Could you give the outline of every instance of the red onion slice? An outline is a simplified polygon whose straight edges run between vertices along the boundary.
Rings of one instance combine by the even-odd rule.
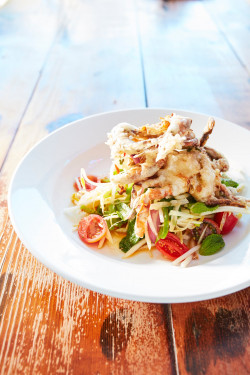
[[[131,157],[133,160],[135,164],[139,164],[140,162],[140,157],[137,157],[133,155],[131,155]]]
[[[149,237],[152,243],[155,243],[157,235],[153,232],[156,232],[158,234],[160,226],[160,222],[159,211],[157,210],[151,210],[150,213],[152,220],[152,221],[155,231],[152,230],[148,222],[147,225]]]

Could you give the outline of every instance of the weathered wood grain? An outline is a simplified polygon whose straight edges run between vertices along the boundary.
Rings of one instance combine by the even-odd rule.
[[[28,104],[32,97],[37,84],[40,78],[41,71],[58,29],[58,22],[60,19],[56,11],[51,9],[49,2],[37,0],[35,2],[31,0],[27,0],[20,2],[9,2],[4,8],[0,9],[0,115],[0,170]],[[42,27],[46,22],[46,28]]]
[[[8,184],[10,176],[21,157],[38,140],[50,132],[67,123],[94,113],[120,108],[144,106],[145,100],[137,37],[136,21],[133,10],[134,5],[132,0],[119,5],[114,0],[109,0],[104,3],[92,2],[91,6],[85,2],[77,1],[73,6],[71,2],[66,1],[62,3],[62,8],[54,12],[59,12],[60,20],[59,31],[48,56],[44,67],[40,66],[42,73],[36,86],[35,95],[23,104],[23,112],[17,138],[12,147],[17,151],[11,155],[10,160],[3,169],[3,184]],[[8,143],[5,138],[5,128],[0,128],[0,136],[4,146]],[[44,43],[42,34],[40,35],[41,43],[35,42],[39,44]],[[19,91],[18,96],[23,98],[25,95]],[[3,156],[8,151],[3,148]],[[13,95],[9,87],[9,96]],[[32,53],[32,47],[28,53]],[[10,126],[6,124],[6,130]],[[30,59],[25,55],[26,60]],[[107,16],[103,17],[104,12]]]
[[[91,292],[68,282],[47,269],[32,256],[23,246],[17,238],[9,222],[8,227],[3,237],[2,241],[9,250],[3,263],[0,282],[0,374],[44,374],[48,373],[77,374],[151,374],[155,372],[159,374],[174,374],[174,366],[171,361],[170,354],[170,348],[166,338],[172,335],[171,328],[165,325],[166,315],[160,305],[126,301]]]
[[[67,281],[56,275],[41,264],[25,249],[15,234],[8,217],[6,195],[10,178],[18,162],[34,143],[50,132],[68,122],[93,113],[119,108],[144,106],[147,102],[151,106],[181,107],[219,115],[247,126],[249,111],[249,85],[247,72],[248,56],[244,51],[245,42],[236,40],[246,34],[247,17],[242,25],[237,21],[238,34],[234,36],[223,17],[222,7],[216,18],[212,6],[196,1],[157,1],[141,0],[121,2],[110,0],[104,2],[68,1],[43,2],[26,0],[20,2],[13,0],[0,13],[0,29],[4,31],[4,38],[0,38],[1,55],[0,64],[3,68],[0,83],[1,112],[3,116],[0,125],[0,159],[4,163],[0,179],[0,374],[120,374],[206,374],[247,374],[249,352],[249,289],[220,299],[191,304],[172,305],[172,314],[169,306],[127,301],[91,292]],[[239,9],[248,9],[247,1],[241,0]],[[14,31],[19,31],[19,40],[14,35]]]
[[[118,3],[113,0],[102,2],[95,0],[90,3],[83,1],[78,1],[73,4],[69,1],[64,1],[63,12],[65,16],[61,29],[48,57],[45,69],[37,88],[38,95],[34,95],[23,121],[27,130],[32,127],[35,122],[37,129],[43,128],[45,134],[67,123],[91,114],[112,110],[131,107],[141,107],[145,105],[143,81],[142,77],[140,55],[138,47],[136,19],[134,13],[134,0]]]
[[[94,2],[90,4],[80,1],[73,4],[68,1],[58,4],[54,12],[59,14],[60,22],[59,30],[49,53],[44,67],[40,64],[42,71],[33,96],[23,106],[23,112],[17,136],[13,141],[12,148],[14,150],[2,168],[2,178],[1,186],[8,185],[9,179],[20,159],[37,141],[50,132],[67,123],[94,113],[127,107],[137,107],[144,106],[144,92],[137,38],[136,20],[133,12],[134,6],[133,0],[128,1],[118,6],[114,0],[109,0],[104,3]],[[0,231],[6,221],[6,203],[2,197],[2,206],[5,210],[0,210]],[[0,128],[0,138],[5,146],[8,143],[5,138],[5,128]],[[12,94],[9,84],[9,95],[11,98]],[[41,44],[43,43],[43,36],[40,34]],[[19,96],[23,97],[24,93],[18,92]],[[33,48],[29,48],[30,54]],[[20,66],[20,72],[24,69]],[[16,91],[14,85],[12,91]],[[3,148],[5,155],[7,150]],[[30,17],[29,12],[26,17]],[[107,16],[103,17],[104,12]]]
[[[204,2],[205,5],[211,16],[221,32],[222,33],[241,64],[248,72],[248,76],[250,73],[250,20],[250,9],[248,0],[242,0],[237,2],[237,4],[232,0],[226,0],[218,1],[214,0]]]
[[[194,375],[203,374],[210,375],[214,374],[243,375],[247,375],[250,371],[249,360],[250,350],[249,352],[250,336],[249,330],[250,312],[250,288],[249,288],[225,297],[197,303],[183,304],[172,304],[173,325],[175,332],[175,339],[177,348],[177,354],[179,373],[183,375],[190,374]]]
[[[2,235],[0,247],[1,272],[0,311],[0,340],[1,344],[0,363],[1,374],[45,373],[80,374],[150,374],[156,370],[159,374],[174,373],[174,365],[170,355],[170,346],[167,338],[172,338],[171,327],[167,327],[165,323],[167,313],[158,305],[138,303],[111,298],[85,290],[60,278],[36,261],[32,255],[25,249],[17,238],[7,217],[6,200],[6,192],[10,177],[20,158],[40,138],[65,123],[91,113],[128,106],[142,106],[144,102],[144,95],[133,6],[133,2],[128,2],[118,8],[113,0],[94,9],[83,2],[78,2],[73,8],[68,1],[64,3],[64,22],[50,52],[33,96],[24,111],[21,123],[3,167],[1,176],[2,196]],[[103,12],[107,6],[116,11],[116,18],[103,19]],[[92,46],[97,39],[98,45]],[[115,50],[121,50],[119,56]],[[118,69],[122,64],[123,70]]]
[[[153,106],[191,110],[206,113],[210,115],[219,116],[243,126],[249,126],[250,110],[250,88],[249,75],[237,56],[238,50],[233,49],[227,38],[227,29],[222,33],[213,17],[204,5],[207,2],[187,1],[169,1],[137,0],[137,10],[147,93],[148,105]],[[243,44],[243,36],[247,38],[246,24],[241,25],[240,19],[236,26],[242,31],[235,36],[235,44]],[[210,6],[215,14],[218,6],[221,11],[221,18],[223,18],[222,8],[217,1]],[[233,17],[234,9],[231,5],[231,16]],[[245,45],[250,42],[248,37],[245,41]],[[245,56],[245,63],[249,57]]]

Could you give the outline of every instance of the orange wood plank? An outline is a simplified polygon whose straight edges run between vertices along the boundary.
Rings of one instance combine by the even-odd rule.
[[[250,310],[250,288],[239,292],[220,298],[195,303],[183,304],[172,304],[173,324],[175,335],[179,373],[183,375],[190,374],[194,375],[203,374],[210,375],[219,374],[236,375],[234,374],[247,375],[250,371],[249,361],[250,351],[250,334],[249,330]]]
[[[0,374],[39,374],[56,373],[79,374],[151,374],[156,370],[158,374],[174,373],[174,363],[172,357],[172,332],[169,323],[169,313],[159,305],[138,303],[107,297],[84,289],[64,280],[43,266],[26,250],[16,236],[8,218],[6,199],[7,188],[11,176],[20,159],[36,141],[51,131],[67,122],[86,115],[103,110],[144,105],[144,97],[133,2],[126,2],[121,6],[111,0],[103,5],[99,3],[91,8],[85,3],[78,3],[73,6],[68,2],[64,3],[60,15],[66,15],[61,30],[51,50],[33,96],[23,114],[21,123],[9,153],[2,168],[1,179],[0,254],[0,268],[1,272],[0,285]],[[116,19],[109,13],[107,8],[115,12]],[[103,16],[104,11],[111,15],[106,20]],[[89,34],[89,26],[94,27]],[[118,57],[116,50],[121,52]]]
[[[172,336],[171,327],[166,324],[168,312],[159,305],[128,301],[110,297],[89,291],[67,281],[53,273],[36,260],[23,246],[16,236],[9,222],[1,243],[1,247],[5,246],[7,253],[2,265],[2,272],[0,280],[0,374],[43,374],[60,372],[70,374],[151,374],[155,372],[159,374],[174,374],[174,364],[171,355],[171,346],[168,340]]]
[[[247,369],[246,360],[249,348],[246,343],[246,314],[247,308],[245,291],[221,299],[193,304],[173,305],[173,324],[176,336],[176,348],[173,342],[170,314],[168,307],[155,304],[145,304],[112,298],[88,291],[62,279],[44,267],[26,250],[17,238],[7,217],[6,202],[6,189],[11,175],[21,156],[40,138],[66,122],[88,114],[104,110],[144,104],[143,87],[139,59],[133,2],[116,3],[110,0],[104,5],[96,4],[94,12],[84,3],[79,3],[74,7],[67,1],[62,9],[64,23],[49,56],[41,78],[22,118],[21,125],[2,171],[1,180],[1,202],[0,227],[2,231],[0,246],[0,374],[41,374],[53,373],[82,374],[175,374],[175,351],[178,360],[180,373],[217,373],[230,374]],[[231,104],[230,100],[221,100],[219,89],[214,96],[208,91],[208,108],[215,108],[224,113],[225,106]],[[158,84],[149,86],[151,105],[165,95],[165,87],[161,91]],[[198,329],[207,333],[210,362],[207,361],[203,334],[198,346],[196,341],[200,334]],[[244,125],[248,108],[243,99],[240,121]],[[240,71],[238,83],[230,87],[230,93],[241,84],[244,74]],[[170,5],[173,12],[181,11],[180,4]],[[103,19],[108,6],[112,11],[109,18]],[[231,347],[233,355],[227,359],[225,355]],[[192,350],[193,343],[198,347],[196,357]],[[112,50],[121,50],[120,56],[112,54]],[[248,99],[248,89],[244,82],[243,88]],[[234,72],[234,67],[227,70],[226,78],[230,76],[229,71]],[[210,82],[209,87],[212,91],[216,85]],[[145,6],[153,20],[153,12]],[[112,33],[112,29],[116,29],[116,39]],[[239,344],[233,347],[233,338]],[[92,45],[99,38],[99,45]],[[204,311],[205,323],[201,317]],[[153,91],[157,95],[153,101]],[[142,30],[147,31],[145,23]],[[88,33],[90,25],[94,28]],[[95,36],[92,41],[90,34]],[[198,83],[197,88],[203,88]],[[163,105],[159,100],[157,105]]]

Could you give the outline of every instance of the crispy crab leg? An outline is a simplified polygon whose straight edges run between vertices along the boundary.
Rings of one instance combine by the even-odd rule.
[[[229,164],[227,160],[223,155],[212,148],[206,147],[204,147],[205,150],[207,154],[213,163],[213,166],[223,172],[224,172],[228,171],[229,167]]]
[[[203,147],[206,143],[209,137],[209,136],[212,132],[215,125],[215,121],[211,116],[208,120],[208,122],[205,128],[202,136],[200,140],[200,146]]]
[[[222,205],[226,205],[240,207],[246,208],[248,205],[248,200],[247,200],[243,197],[239,196],[235,196],[224,184],[221,184],[217,193],[217,196],[212,197],[205,203],[209,206],[218,205],[216,204]]]

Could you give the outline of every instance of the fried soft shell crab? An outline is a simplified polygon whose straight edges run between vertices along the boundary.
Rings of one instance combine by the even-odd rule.
[[[222,172],[226,172],[229,168],[228,162],[224,156],[215,150],[205,146],[208,139],[213,130],[215,123],[214,119],[210,117],[201,138],[197,139],[191,127],[192,119],[174,114],[163,117],[159,123],[138,128],[124,122],[114,127],[108,137],[108,144],[111,149],[111,156],[114,162],[110,178],[115,184],[125,184],[134,183],[131,203],[131,207],[137,212],[136,218],[135,231],[138,237],[143,237],[145,233],[147,218],[149,214],[150,205],[154,200],[158,200],[187,193],[194,197],[196,201],[203,202],[208,206],[223,205],[246,207],[247,203],[246,199],[235,195],[233,190],[224,185],[221,181],[222,177]],[[117,168],[119,172],[115,174]]]

